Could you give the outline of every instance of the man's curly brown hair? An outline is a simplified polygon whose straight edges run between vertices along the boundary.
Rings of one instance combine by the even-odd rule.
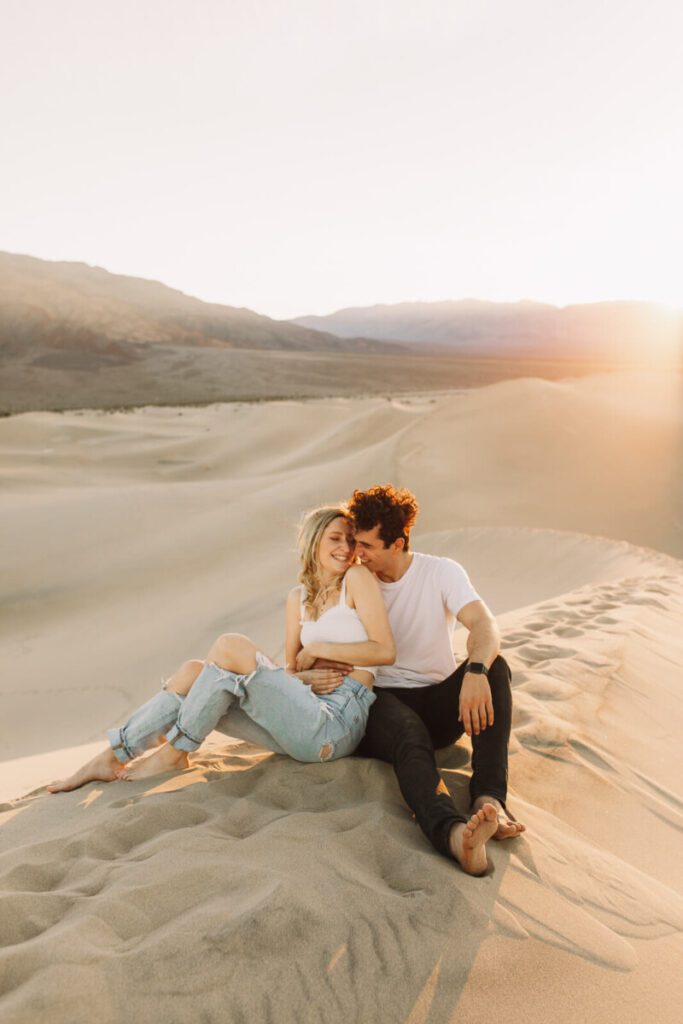
[[[396,489],[391,484],[375,486],[366,491],[355,490],[348,506],[355,528],[363,531],[370,530],[379,525],[379,535],[386,548],[399,538],[404,538],[404,550],[409,550],[409,533],[416,520],[419,510],[418,501],[408,489]]]

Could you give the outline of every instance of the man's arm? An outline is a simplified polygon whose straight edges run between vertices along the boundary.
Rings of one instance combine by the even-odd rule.
[[[473,662],[482,662],[489,668],[500,652],[500,634],[497,623],[493,615],[484,602],[480,600],[475,600],[465,605],[458,613],[457,620],[469,631],[466,646],[469,660]]]
[[[482,600],[476,600],[468,603],[458,612],[457,619],[469,631],[466,644],[469,662],[482,662],[488,669],[500,652],[500,634],[495,618]],[[460,695],[459,717],[468,736],[477,735],[489,725],[494,725],[494,714],[490,687],[487,678],[483,675],[466,672],[464,677]]]

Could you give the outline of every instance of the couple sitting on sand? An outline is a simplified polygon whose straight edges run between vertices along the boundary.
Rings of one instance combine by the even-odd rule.
[[[157,695],[135,711],[123,727],[108,732],[110,746],[69,778],[48,787],[51,793],[72,790],[90,781],[132,780],[187,767],[189,756],[231,708],[240,708],[274,740],[274,747],[303,762],[328,761],[355,753],[393,763],[401,792],[427,837],[439,852],[456,860],[468,874],[482,874],[487,868],[486,841],[513,838],[525,830],[506,810],[507,758],[511,719],[510,671],[499,653],[499,635],[494,618],[472,586],[463,568],[451,559],[410,552],[409,537],[419,509],[413,494],[388,485],[355,492],[350,503],[314,509],[305,516],[299,535],[300,583],[287,596],[285,669],[275,666],[246,636],[226,633],[217,639],[204,659],[185,662]],[[472,740],[471,815],[467,818],[457,810],[439,777],[433,749],[450,745],[465,731]],[[468,660],[456,668],[450,640],[454,617],[468,629]]]

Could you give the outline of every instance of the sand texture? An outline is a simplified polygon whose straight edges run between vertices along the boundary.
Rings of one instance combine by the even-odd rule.
[[[683,418],[679,377],[618,375],[559,382],[522,379],[460,393],[395,398],[313,400],[122,412],[29,413],[0,420],[2,575],[0,825],[0,1018],[4,1024],[154,1021],[469,1024],[512,1018],[535,1022],[672,1023],[680,1019],[683,940],[683,793],[680,750],[683,727]],[[510,807],[529,829],[524,838],[490,847],[491,873],[472,879],[434,852],[408,813],[389,765],[359,758],[306,766],[215,732],[184,773],[130,783],[93,783],[73,793],[50,797],[44,786],[100,749],[103,730],[119,723],[186,657],[203,655],[215,634],[228,629],[248,633],[274,658],[282,654],[283,599],[295,571],[293,532],[300,509],[387,479],[414,489],[424,505],[413,547],[458,558],[499,618],[515,696],[510,765]],[[444,782],[465,811],[469,762],[465,740],[438,754]]]

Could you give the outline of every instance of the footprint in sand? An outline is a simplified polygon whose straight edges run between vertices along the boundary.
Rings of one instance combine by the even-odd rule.
[[[522,647],[516,653],[532,663],[549,660],[570,658],[574,656],[577,651],[550,645],[535,644]]]
[[[33,863],[24,863],[12,868],[0,878],[0,889],[7,891],[33,893],[41,893],[50,892],[60,887],[64,879],[68,874],[71,865],[67,863],[58,863],[54,861]]]
[[[3,912],[0,918],[0,947],[15,946],[36,938],[60,922],[78,897],[54,893],[14,892],[3,895]]]

